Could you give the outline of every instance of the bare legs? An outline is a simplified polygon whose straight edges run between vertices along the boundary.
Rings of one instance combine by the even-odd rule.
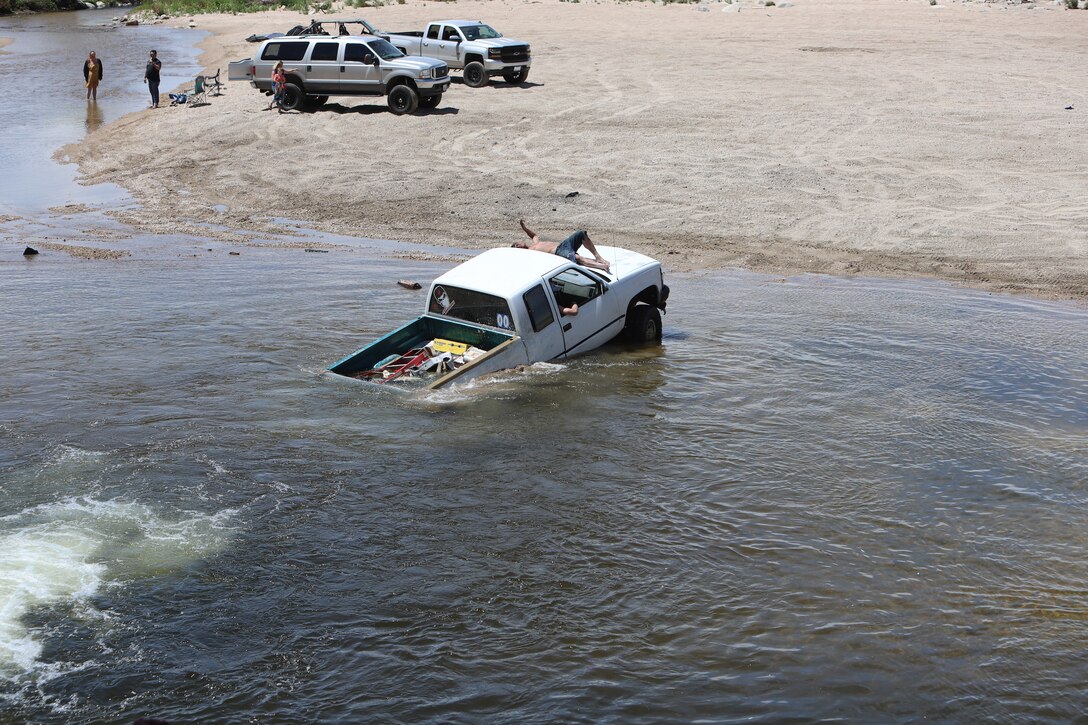
[[[598,264],[596,265],[590,265],[586,264],[585,266],[593,266],[607,271],[610,266],[607,260],[604,259],[598,252],[590,238],[587,231],[585,232],[582,239],[583,246],[591,252]]]

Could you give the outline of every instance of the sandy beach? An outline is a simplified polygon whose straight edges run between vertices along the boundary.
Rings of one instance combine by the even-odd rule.
[[[268,97],[238,81],[204,107],[161,108],[129,115],[58,154],[78,162],[86,183],[112,182],[130,189],[142,205],[123,217],[142,231],[205,232],[204,222],[229,226],[240,239],[278,228],[277,217],[340,234],[474,248],[507,244],[519,237],[519,215],[549,239],[585,227],[596,241],[643,250],[676,271],[736,267],[772,272],[937,278],[981,288],[1048,298],[1088,300],[1088,15],[1056,6],[959,3],[944,7],[913,0],[801,1],[787,7],[631,3],[535,1],[434,3],[408,0],[407,4],[337,11],[338,15],[361,16],[385,30],[421,29],[429,19],[475,17],[533,45],[533,67],[526,84],[470,89],[457,80],[437,111],[398,118],[381,99],[334,98],[319,112],[281,115],[264,110]],[[305,19],[296,13],[270,12],[253,15],[195,17],[197,27],[212,34],[201,45],[209,72],[252,54],[257,46],[243,40],[253,32],[285,31]]]

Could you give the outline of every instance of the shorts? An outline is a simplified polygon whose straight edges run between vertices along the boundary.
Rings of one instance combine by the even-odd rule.
[[[576,262],[576,253],[581,247],[587,232],[583,230],[579,230],[569,236],[561,242],[555,251],[556,255],[563,257],[572,262]]]

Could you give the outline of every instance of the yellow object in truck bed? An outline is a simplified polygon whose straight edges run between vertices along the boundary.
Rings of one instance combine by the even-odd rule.
[[[430,346],[436,353],[447,352],[457,355],[461,355],[465,353],[468,348],[467,344],[439,338],[435,338],[432,342]]]

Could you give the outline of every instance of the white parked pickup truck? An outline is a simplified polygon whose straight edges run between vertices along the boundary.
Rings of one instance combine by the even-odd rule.
[[[423,315],[327,368],[332,373],[398,389],[436,389],[453,382],[463,382],[484,374],[537,362],[567,358],[593,350],[621,335],[631,342],[658,342],[662,335],[661,316],[670,295],[659,262],[630,250],[597,245],[597,249],[611,264],[610,273],[586,268],[553,254],[516,248],[491,249],[439,276],[430,286]]]
[[[489,26],[479,21],[461,20],[444,20],[429,23],[425,31],[383,32],[379,33],[406,54],[435,58],[456,69],[463,69],[464,83],[472,88],[485,86],[492,75],[500,75],[509,83],[520,83],[526,81],[531,63],[529,44],[522,41],[506,38]]]

